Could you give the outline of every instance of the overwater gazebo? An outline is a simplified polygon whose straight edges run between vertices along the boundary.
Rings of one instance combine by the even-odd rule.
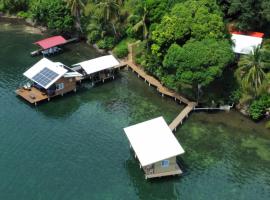
[[[172,175],[178,175],[183,173],[177,163],[176,156],[183,154],[185,152],[165,121],[163,117],[159,117],[154,119],[147,121],[125,128],[124,129],[126,135],[130,143],[130,147],[135,151],[135,157],[137,157],[140,163],[140,167],[144,170],[146,179],[149,178],[160,177]]]

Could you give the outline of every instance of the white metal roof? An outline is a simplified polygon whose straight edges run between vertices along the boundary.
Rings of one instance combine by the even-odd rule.
[[[93,59],[79,63],[72,65],[75,66],[81,66],[88,75],[97,72],[114,67],[118,65],[119,65],[119,63],[117,59],[114,56],[110,55],[106,55],[108,56],[104,56]]]
[[[163,117],[159,117],[154,119],[147,121],[125,128],[124,129],[125,133],[127,136],[142,166],[146,166],[184,153],[184,151],[180,144],[177,140],[174,135],[165,121]]]
[[[77,72],[68,72],[64,74],[64,77],[68,78],[73,77],[80,77],[83,75]]]
[[[58,74],[53,80],[51,80],[49,84],[45,85],[40,85],[43,87],[46,89],[47,89],[60,78],[65,74],[68,70],[65,69],[63,64],[59,62],[53,62],[50,60],[46,58],[43,58],[39,61],[25,72],[24,73],[23,75],[35,82],[37,81],[33,80],[33,77],[40,72],[45,68],[47,68],[52,71]],[[40,84],[39,82],[38,84]]]
[[[234,34],[233,33],[231,38],[234,43],[233,51],[236,53],[243,54],[250,54],[253,50],[253,48],[258,46],[261,45],[263,38],[246,35]]]

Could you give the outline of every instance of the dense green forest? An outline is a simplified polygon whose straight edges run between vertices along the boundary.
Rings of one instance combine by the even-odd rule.
[[[269,42],[266,38],[261,48],[254,49],[253,54],[237,57],[232,51],[232,45],[228,28],[232,27],[237,30],[248,31],[262,31],[268,36],[270,21],[270,0],[264,0],[140,0],[16,0],[0,0],[0,11],[4,13],[31,19],[37,24],[45,26],[53,33],[79,35],[86,38],[89,43],[96,44],[100,49],[112,50],[114,54],[120,58],[126,57],[128,53],[128,44],[137,41],[135,48],[135,61],[147,71],[159,79],[166,86],[201,102],[213,102],[213,99],[222,103],[236,103],[238,107],[247,111],[254,120],[259,120],[265,117],[270,107],[270,47]],[[216,99],[214,94],[213,86],[220,87],[216,90],[222,91],[226,90],[226,94]]]

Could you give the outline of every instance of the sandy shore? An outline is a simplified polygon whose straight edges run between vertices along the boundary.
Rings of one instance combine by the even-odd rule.
[[[12,23],[13,24],[21,24],[25,25],[24,30],[25,32],[33,34],[42,34],[47,31],[47,28],[45,27],[40,26],[36,26],[30,19],[26,19],[20,18],[16,16],[12,15],[0,15],[0,22],[5,23],[6,23],[7,26]]]

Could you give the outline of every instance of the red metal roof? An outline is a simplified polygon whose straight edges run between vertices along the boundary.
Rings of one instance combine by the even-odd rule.
[[[44,49],[46,49],[56,46],[66,43],[66,39],[61,36],[54,36],[52,37],[38,41],[33,44],[36,44],[43,48]]]
[[[263,38],[264,34],[265,33],[257,32],[246,32],[236,31],[232,31],[231,34],[245,35],[255,37]]]

